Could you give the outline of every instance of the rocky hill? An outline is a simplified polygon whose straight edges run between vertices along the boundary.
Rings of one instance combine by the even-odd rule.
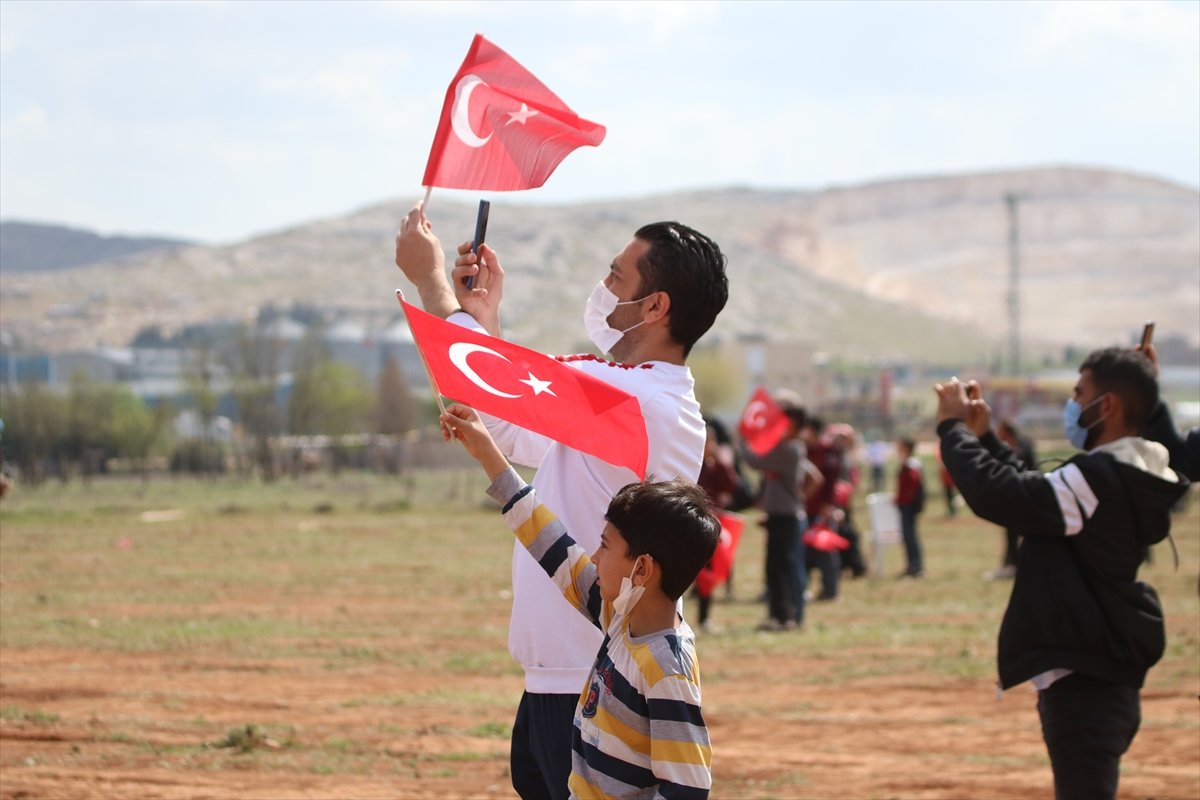
[[[582,339],[581,313],[588,292],[638,225],[654,219],[677,218],[715,237],[728,255],[732,299],[710,336],[808,340],[836,358],[923,357],[940,360],[991,360],[1001,353],[1007,330],[1008,220],[1004,196],[1017,194],[1021,240],[1021,331],[1027,349],[1126,342],[1146,317],[1158,320],[1160,335],[1200,340],[1200,192],[1147,177],[1101,170],[1038,169],[1021,171],[920,178],[814,191],[764,191],[734,188],[558,206],[523,205],[520,195],[494,195],[488,239],[501,255],[507,273],[505,325],[517,341],[556,350],[571,348]],[[222,247],[186,247],[49,273],[0,273],[0,323],[8,340],[57,349],[124,343],[145,324],[174,327],[216,318],[239,319],[258,306],[299,303],[365,315],[392,313],[392,289],[407,285],[392,263],[394,230],[415,196]],[[434,191],[430,214],[447,250],[473,232],[474,207],[449,201]]]
[[[0,270],[16,272],[59,270],[115,259],[143,252],[171,249],[190,244],[182,240],[153,237],[104,236],[88,231],[62,226],[16,221],[2,221],[0,225]]]

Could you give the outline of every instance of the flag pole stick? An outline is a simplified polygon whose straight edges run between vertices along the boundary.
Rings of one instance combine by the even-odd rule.
[[[417,345],[416,349],[421,360],[424,369],[433,391],[433,395],[436,403],[439,409],[440,414],[444,415],[446,411],[438,385],[436,380],[428,365],[426,358],[417,341],[415,334],[412,329],[407,313],[405,313],[404,318],[410,332],[413,336],[414,341]],[[395,292],[398,300],[402,303],[405,301],[401,290],[397,289]]]
[[[423,214],[428,206],[432,191],[433,186],[427,186],[424,196],[421,202],[421,208]]]

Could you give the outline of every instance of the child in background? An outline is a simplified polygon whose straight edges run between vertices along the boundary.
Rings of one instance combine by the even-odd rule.
[[[694,633],[677,613],[677,601],[713,554],[721,528],[702,489],[686,481],[630,484],[621,489],[609,504],[599,549],[589,558],[513,469],[493,441],[474,410],[452,404],[441,417],[444,439],[457,438],[481,465],[492,482],[487,493],[502,504],[503,517],[526,548],[558,586],[566,600],[606,634],[577,704],[572,735],[572,770],[568,783],[571,797],[707,797],[711,784],[711,748],[702,712]]]
[[[900,465],[895,503],[900,513],[902,534],[907,560],[906,570],[898,577],[907,578],[924,578],[922,550],[917,530],[917,517],[924,509],[925,493],[922,464],[915,454],[915,441],[911,438],[903,438],[896,444]]]

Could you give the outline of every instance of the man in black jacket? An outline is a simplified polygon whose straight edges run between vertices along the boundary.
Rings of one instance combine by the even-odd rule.
[[[1067,437],[1084,451],[1050,474],[1021,470],[1012,452],[990,430],[990,410],[978,396],[978,387],[953,381],[935,386],[939,398],[938,427],[944,461],[965,501],[979,517],[1022,532],[1017,574],[999,634],[998,664],[1001,689],[1031,680],[1038,690],[1038,711],[1053,770],[1056,798],[1113,798],[1116,794],[1120,756],[1127,750],[1140,724],[1140,689],[1149,668],[1160,659],[1166,645],[1163,612],[1155,590],[1136,578],[1148,547],[1169,535],[1170,508],[1187,489],[1187,482],[1169,469],[1166,448],[1137,436],[1158,399],[1157,382],[1148,359],[1132,350],[1112,348],[1094,352],[1083,362],[1073,398],[1063,411]]]

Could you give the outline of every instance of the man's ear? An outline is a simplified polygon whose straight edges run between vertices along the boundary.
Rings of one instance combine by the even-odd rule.
[[[1106,426],[1110,425],[1116,428],[1125,426],[1125,414],[1122,399],[1116,392],[1108,392],[1100,400],[1100,412],[1104,420]]]
[[[646,312],[645,319],[647,323],[651,323],[656,322],[668,316],[670,309],[670,297],[666,292],[660,290],[654,294],[648,305]]]

